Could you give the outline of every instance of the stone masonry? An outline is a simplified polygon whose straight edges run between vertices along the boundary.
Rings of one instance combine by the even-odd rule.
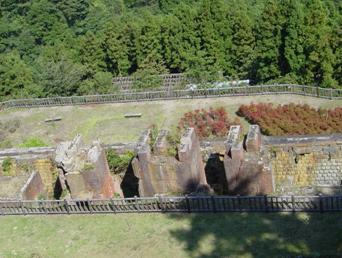
[[[226,152],[224,158],[224,165],[228,186],[228,192],[233,195],[237,194],[244,195],[264,194],[273,192],[273,180],[272,173],[269,166],[269,161],[265,157],[264,153],[261,149],[262,145],[260,130],[258,126],[250,126],[249,131],[245,140],[246,141],[240,140],[241,136],[241,130],[240,126],[232,126],[230,129],[225,146],[226,146]]]
[[[72,199],[96,199],[111,198],[116,194],[120,196],[123,196],[121,189],[111,176],[106,158],[105,152],[98,141],[95,141],[91,147],[84,146],[80,134],[73,141],[61,143],[57,148],[56,153],[56,162],[62,171],[59,175],[62,187],[68,187]]]
[[[167,131],[161,131],[154,144],[152,151],[150,144],[151,139],[150,135],[150,131],[146,131],[141,137],[138,143],[137,150],[137,157],[133,160],[132,164],[135,176],[139,179],[139,192],[140,196],[152,196],[156,194],[188,193],[205,189],[208,189],[204,169],[204,165],[202,160],[199,141],[193,128],[189,128],[185,133],[181,139],[178,148],[177,157],[167,155],[168,144],[166,139],[167,135]]]

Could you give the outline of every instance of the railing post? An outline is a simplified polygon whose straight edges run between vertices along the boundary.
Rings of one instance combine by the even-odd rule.
[[[41,207],[45,215],[47,215],[47,211],[44,205],[42,200],[40,200],[39,203],[39,207]]]
[[[116,210],[114,206],[115,206],[113,198],[111,198],[110,201],[112,208],[113,213],[116,214]]]
[[[331,87],[330,92],[330,98],[332,101],[333,97],[333,89]]]
[[[93,209],[91,200],[87,199],[87,202],[89,206],[89,211],[92,215],[93,212]]]
[[[240,195],[237,195],[238,204],[238,208],[239,212],[242,212],[241,201]]]
[[[69,205],[66,199],[64,199],[64,205],[66,210],[68,214],[70,214]]]
[[[291,195],[292,211],[293,212],[295,212],[295,199],[294,195]]]
[[[188,214],[189,213],[191,213],[191,208],[189,199],[187,195],[185,195],[186,205]]]
[[[138,205],[138,201],[137,196],[134,196],[134,199],[135,205],[134,205],[136,210],[139,212],[140,212],[140,209]]]
[[[27,215],[27,213],[24,208],[23,203],[22,199],[21,201],[20,199],[20,208],[22,209],[22,213],[25,215]]]
[[[264,200],[265,212],[269,212],[268,202],[267,198],[267,195],[264,195]]]
[[[215,213],[217,212],[216,208],[215,197],[213,196],[211,196],[212,207],[212,211]]]
[[[319,199],[319,208],[321,213],[325,212],[324,211],[324,208],[322,194],[321,193],[318,195]]]
[[[162,203],[163,203],[162,196],[160,195],[158,195],[158,203],[161,211],[164,211]]]

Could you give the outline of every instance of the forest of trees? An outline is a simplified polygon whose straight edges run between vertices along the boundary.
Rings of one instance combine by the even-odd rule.
[[[236,79],[250,79],[254,84],[269,82],[288,82],[337,88],[342,86],[342,0],[337,0],[1,0],[0,7],[0,99],[103,93],[112,92],[111,77],[117,76],[171,73],[187,73],[193,76],[215,76],[219,74]]]

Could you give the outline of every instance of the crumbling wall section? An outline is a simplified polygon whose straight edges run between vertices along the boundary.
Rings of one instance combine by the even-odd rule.
[[[20,191],[21,197],[21,199],[26,200],[32,200],[36,199],[41,195],[45,196],[46,194],[44,187],[44,185],[40,175],[38,172],[33,172],[25,184],[21,189]]]
[[[201,154],[199,141],[193,128],[189,128],[181,138],[177,157],[169,156],[167,154],[168,143],[166,139],[167,135],[167,131],[161,131],[157,138],[152,151],[150,145],[151,140],[149,131],[144,132],[138,143],[137,153],[137,157],[133,159],[132,164],[135,176],[139,179],[139,192],[140,196],[152,196],[156,194],[184,193],[198,190],[200,186],[207,186]]]
[[[273,192],[274,186],[272,172],[269,165],[269,161],[266,157],[262,148],[261,134],[258,126],[254,125],[250,127],[245,141],[240,141],[242,131],[240,126],[231,126],[226,143],[226,151],[224,159],[224,164],[228,187],[228,192],[231,194],[247,195],[264,194]]]
[[[57,147],[56,156],[56,161],[60,169],[62,169],[63,173],[59,173],[59,177],[61,182],[62,187],[68,187],[71,195],[71,199],[85,199],[89,198],[100,199],[111,198],[115,195],[123,196],[123,194],[117,183],[111,175],[106,158],[105,152],[98,141],[95,141],[91,147],[84,146],[81,137],[77,136],[72,142],[66,142],[62,143]]]

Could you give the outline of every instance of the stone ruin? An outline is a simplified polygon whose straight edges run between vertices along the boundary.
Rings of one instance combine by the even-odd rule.
[[[133,159],[132,164],[135,176],[139,179],[139,192],[140,196],[152,196],[156,194],[168,194],[187,193],[208,190],[209,186],[207,185],[201,153],[199,140],[193,128],[189,128],[181,138],[176,157],[172,156],[166,154],[168,147],[166,131],[161,131],[153,145],[153,150],[151,150],[151,139],[149,130],[144,133],[138,142],[137,151],[137,157]]]
[[[188,129],[181,138],[176,151],[170,152],[170,145],[168,141],[168,131],[161,130],[153,143],[150,131],[144,132],[137,144],[119,144],[105,146],[125,154],[125,149],[130,150],[135,147],[136,156],[132,161],[133,174],[138,182],[138,189],[136,194],[142,196],[152,196],[156,194],[176,194],[210,192],[215,188],[209,178],[205,167],[212,153],[219,153],[221,166],[212,172],[221,175],[217,181],[225,188],[224,194],[237,195],[282,194],[314,194],[321,193],[332,194],[341,192],[342,186],[342,134],[335,134],[324,136],[311,136],[271,137],[262,135],[259,126],[253,124],[244,136],[240,126],[232,126],[227,136],[227,140],[213,140],[200,143],[193,128]],[[121,179],[110,173],[105,153],[105,148],[97,140],[90,146],[85,146],[79,135],[72,141],[60,143],[56,148],[36,148],[0,150],[0,160],[3,164],[6,158],[11,160],[11,171],[6,173],[0,165],[0,199],[23,199],[52,198],[56,197],[56,191],[61,193],[60,198],[73,199],[104,199],[118,196],[123,197]]]
[[[57,146],[55,160],[59,169],[58,176],[61,187],[63,191],[67,190],[70,194],[72,199],[100,199],[111,198],[117,195],[123,197],[123,194],[117,181],[111,176],[105,153],[98,140],[93,142],[92,146],[88,147],[84,145],[79,134],[73,141],[68,142],[64,142]]]
[[[255,126],[250,126],[248,133],[245,140],[241,140],[241,126],[232,126],[230,129],[227,140],[225,144],[226,150],[224,158],[224,166],[228,187],[228,191],[230,194],[253,195],[273,192],[273,180],[271,170],[269,164],[269,160],[265,158],[264,152],[261,149],[262,141],[259,127],[254,125]]]

